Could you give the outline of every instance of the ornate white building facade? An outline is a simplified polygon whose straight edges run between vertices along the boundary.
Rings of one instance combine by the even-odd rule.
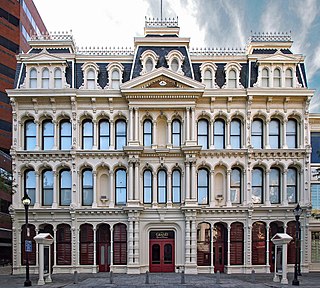
[[[8,91],[13,109],[13,140],[12,153],[15,190],[11,212],[13,223],[13,273],[24,273],[25,258],[24,240],[44,231],[53,234],[52,257],[53,273],[114,271],[119,273],[172,272],[184,269],[185,273],[212,273],[217,270],[228,273],[268,272],[273,269],[274,249],[271,239],[276,232],[286,232],[295,238],[295,224],[292,210],[299,202],[304,212],[301,217],[301,269],[308,273],[310,258],[310,235],[308,231],[310,206],[310,138],[308,106],[314,91],[307,88],[303,56],[291,53],[292,38],[287,34],[253,35],[245,50],[190,50],[189,38],[179,37],[178,23],[174,20],[160,22],[146,21],[145,36],[134,38],[134,50],[77,50],[71,35],[46,35],[30,40],[31,49],[29,53],[19,55],[15,89]],[[24,209],[20,199],[27,193],[32,200],[29,212],[29,234],[25,236]],[[29,257],[32,270],[37,271],[38,259],[34,242]],[[289,270],[293,268],[295,257],[295,244],[293,240],[288,249]]]

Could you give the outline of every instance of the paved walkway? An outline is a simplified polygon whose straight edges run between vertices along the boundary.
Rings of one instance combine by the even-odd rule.
[[[78,283],[74,285],[74,276],[71,274],[56,274],[52,275],[53,283],[48,283],[43,287],[48,288],[56,288],[60,287],[69,288],[80,288],[119,287],[123,288],[127,287],[142,288],[198,288],[196,287],[207,288],[211,287],[220,288],[225,288],[229,287],[236,288],[252,288],[281,287],[296,287],[291,285],[293,275],[289,273],[289,285],[282,285],[278,283],[273,283],[273,274],[256,274],[253,279],[251,275],[243,274],[235,274],[231,275],[221,274],[219,282],[216,274],[185,275],[185,284],[181,284],[181,274],[169,273],[149,273],[149,284],[146,284],[146,274],[139,275],[113,274],[113,283],[110,283],[110,273],[98,273],[96,274],[78,274]],[[0,269],[0,288],[14,288],[23,287],[25,279],[25,275],[12,275],[3,272],[6,270],[2,266]],[[320,273],[309,273],[299,277],[300,287],[306,287],[311,288],[320,287]],[[37,279],[36,275],[31,275],[32,286],[37,286]]]

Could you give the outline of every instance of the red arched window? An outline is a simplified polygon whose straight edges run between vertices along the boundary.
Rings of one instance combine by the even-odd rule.
[[[114,226],[113,243],[114,248],[113,251],[113,257],[114,259],[113,264],[116,265],[126,265],[127,263],[127,229],[125,224],[117,224]]]
[[[36,235],[35,226],[30,224],[28,224],[28,231],[26,231],[26,225],[24,225],[22,226],[21,235],[21,240],[22,238],[21,245],[21,255],[22,255],[21,259],[21,263],[22,265],[26,265],[26,254],[25,250],[26,246],[25,241],[31,241],[32,247],[30,248],[32,248],[31,252],[28,253],[28,259],[29,265],[36,265],[36,243],[34,239],[33,239]]]
[[[288,264],[295,264],[295,255],[296,247],[295,243],[296,233],[296,222],[294,221],[290,221],[292,222],[288,222],[287,227],[287,232],[285,232],[293,238],[293,239],[288,245]]]
[[[92,225],[88,224],[84,224],[80,226],[80,265],[93,265],[94,261],[94,237]]]
[[[244,237],[243,224],[238,222],[234,223],[233,222],[231,226],[230,237],[230,264],[233,265],[243,265],[244,261],[243,250]]]
[[[65,224],[59,224],[57,228],[56,250],[57,252],[57,265],[71,265],[71,254],[72,250],[71,237],[71,230],[69,225]]]
[[[252,227],[252,265],[265,265],[266,263],[266,228],[265,223],[261,222],[255,222]]]

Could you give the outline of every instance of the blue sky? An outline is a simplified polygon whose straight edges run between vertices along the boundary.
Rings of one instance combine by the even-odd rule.
[[[316,0],[172,0],[163,0],[163,17],[179,17],[180,36],[191,37],[191,47],[212,47],[216,48],[231,47],[244,48],[252,32],[291,32],[292,38],[294,42],[292,52],[306,55],[306,66],[309,88],[317,90],[310,106],[310,111],[320,113],[320,1]],[[143,35],[145,16],[152,17],[160,17],[160,0],[33,0],[37,7],[49,31],[66,31],[71,29],[76,41],[77,46],[105,47],[124,46],[133,47],[133,37]]]

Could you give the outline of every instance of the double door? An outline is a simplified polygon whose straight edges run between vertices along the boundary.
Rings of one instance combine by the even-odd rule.
[[[110,243],[98,243],[98,258],[99,272],[109,272],[110,270]]]
[[[175,256],[174,249],[175,249],[174,244],[174,239],[151,239],[150,242],[149,251],[150,255],[149,260],[149,266],[150,272],[174,272],[175,270],[175,263],[174,254]]]

